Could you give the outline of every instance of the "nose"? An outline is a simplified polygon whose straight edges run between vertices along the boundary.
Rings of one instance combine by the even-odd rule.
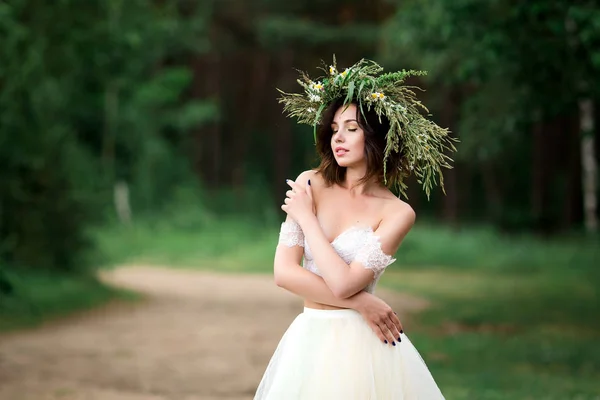
[[[333,134],[333,138],[334,142],[339,143],[343,141],[342,130],[340,129],[335,133]]]

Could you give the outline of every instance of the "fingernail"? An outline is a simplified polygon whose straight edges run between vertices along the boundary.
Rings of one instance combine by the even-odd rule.
[[[400,330],[400,333],[403,334],[403,330]]]
[[[288,179],[284,180],[286,181],[286,183],[290,180]]]
[[[386,340],[383,341],[385,342],[383,343],[388,344],[388,341]]]
[[[391,343],[393,344],[391,345],[396,346],[396,343],[394,342]]]
[[[310,186],[311,185],[310,178],[308,181],[308,185]]]
[[[399,335],[398,340],[400,343],[401,341],[401,339]]]

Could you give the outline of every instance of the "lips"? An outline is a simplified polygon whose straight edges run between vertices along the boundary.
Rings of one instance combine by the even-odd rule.
[[[338,156],[342,156],[348,152],[348,150],[347,149],[340,146],[339,146],[335,148],[334,151],[337,157]]]

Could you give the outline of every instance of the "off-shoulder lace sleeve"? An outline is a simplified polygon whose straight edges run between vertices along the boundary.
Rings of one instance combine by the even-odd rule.
[[[374,272],[376,278],[382,274],[386,267],[396,261],[393,257],[384,253],[381,247],[381,243],[378,237],[372,234],[367,237],[367,238],[364,244],[357,252],[354,260],[362,263],[365,268],[370,269]]]
[[[292,220],[291,221],[282,223],[279,235],[279,243],[285,245],[289,247],[297,246],[304,247],[304,235],[302,230],[299,224]]]

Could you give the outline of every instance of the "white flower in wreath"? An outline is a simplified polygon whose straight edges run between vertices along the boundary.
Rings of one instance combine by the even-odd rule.
[[[321,101],[321,97],[318,95],[313,94],[309,95],[309,101],[314,102],[319,102]]]
[[[325,90],[323,85],[320,81],[316,83],[312,83],[312,89],[319,91]]]
[[[384,93],[382,92],[375,92],[371,94],[372,99],[377,100],[375,101],[380,101],[384,99],[385,97]]]
[[[315,113],[316,111],[316,109],[312,107],[308,107],[310,108],[307,108],[307,112],[311,113]]]
[[[329,69],[329,71],[331,75],[335,75],[337,72],[336,68],[334,66],[330,66]]]

